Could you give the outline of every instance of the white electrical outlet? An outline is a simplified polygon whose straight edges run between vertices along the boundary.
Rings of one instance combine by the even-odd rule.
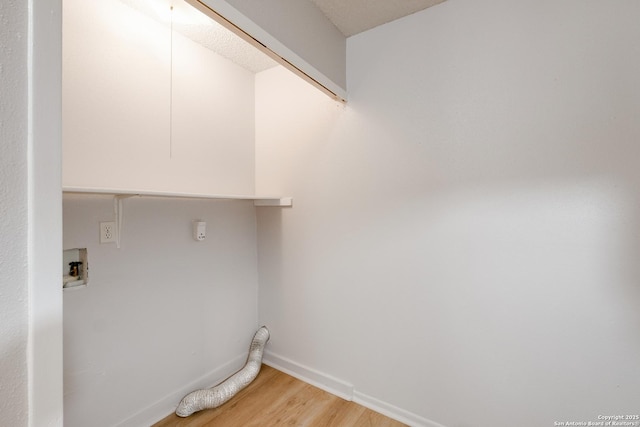
[[[206,222],[202,221],[195,220],[194,222],[193,220],[193,236],[196,241],[204,241],[206,237]]]
[[[100,222],[100,243],[111,243],[116,242],[116,229],[115,222]]]

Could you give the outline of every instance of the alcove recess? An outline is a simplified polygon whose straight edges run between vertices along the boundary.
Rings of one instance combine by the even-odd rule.
[[[236,43],[228,43],[232,52],[246,52],[246,59],[252,65],[241,65],[240,59],[230,58],[215,50],[211,40],[229,40],[229,31],[203,12],[176,0],[169,9],[165,2],[143,2],[131,0],[92,2],[90,8],[83,0],[69,0],[65,5],[63,36],[64,57],[63,62],[63,189],[65,193],[113,195],[116,200],[131,197],[148,197],[237,200],[249,200],[257,206],[291,207],[291,197],[255,194],[255,73],[279,65],[263,53],[248,48],[232,49]],[[267,61],[252,59],[254,54],[265,57]],[[246,45],[246,40],[236,36],[237,43]],[[159,7],[142,7],[146,3]]]

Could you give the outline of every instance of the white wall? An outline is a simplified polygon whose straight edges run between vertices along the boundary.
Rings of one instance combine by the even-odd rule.
[[[61,275],[62,215],[61,183],[62,131],[62,2],[57,0],[30,3],[29,60],[29,144],[28,155],[29,175],[29,354],[29,426],[61,426],[63,422],[62,323],[62,293],[59,280]]]
[[[28,420],[27,383],[28,304],[27,295],[27,220],[27,97],[24,89],[27,84],[27,41],[23,36],[27,31],[27,3],[15,1],[0,3],[0,14],[4,21],[0,29],[0,61],[3,65],[0,75],[0,142],[0,227],[1,242],[0,249],[0,269],[2,276],[0,284],[0,370],[2,377],[0,384],[0,411],[4,423],[16,426],[25,426]]]
[[[116,0],[97,2],[66,0],[64,10],[64,96],[63,100],[64,126],[64,154],[63,185],[69,186],[99,187],[218,194],[254,194],[254,77],[252,73],[174,31],[172,50],[170,28]]]
[[[0,235],[1,239],[0,264],[2,275],[0,282],[0,369],[2,376],[0,383],[0,410],[3,425],[20,426],[62,426],[62,293],[58,285],[60,273],[61,219],[60,186],[60,124],[61,4],[57,0],[30,3],[17,1],[3,1],[0,5],[0,14],[3,23],[0,29],[0,149]]]
[[[172,412],[182,397],[193,389],[211,386],[242,367],[257,323],[257,269],[255,208],[251,202],[224,202],[132,198],[124,201],[124,223],[120,250],[113,244],[98,244],[99,222],[114,220],[112,199],[76,196],[64,200],[64,248],[88,248],[90,286],[64,292],[64,405],[66,426],[146,426]],[[223,194],[254,194],[254,75],[175,32],[173,39],[173,73],[170,72],[170,29],[115,0],[104,2],[64,1],[64,185]],[[202,219],[208,223],[208,239],[199,243],[192,239],[191,220]],[[169,90],[173,89],[173,113],[170,130]]]
[[[120,250],[113,244],[98,244],[98,222],[113,219],[112,201],[109,197],[64,196],[64,248],[88,248],[89,282],[88,287],[64,291],[64,352],[65,426],[130,426],[149,425],[173,411],[181,398],[195,388],[210,387],[244,365],[250,341],[257,327],[257,277],[255,209],[251,202],[150,199],[131,198],[124,201],[124,223]],[[207,239],[201,243],[193,240],[191,222],[194,218],[207,221]]]
[[[596,421],[597,416],[638,412],[640,295],[640,174],[637,167],[640,131],[640,44],[640,4],[632,1],[492,1],[450,0],[438,6],[348,39],[348,106],[340,107],[279,69],[259,74],[257,80],[257,191],[294,195],[293,210],[259,211],[260,322],[271,327],[270,357],[304,373],[306,367],[354,386],[356,400],[388,411],[414,424],[431,425],[428,419],[449,427],[547,426],[557,421]]]

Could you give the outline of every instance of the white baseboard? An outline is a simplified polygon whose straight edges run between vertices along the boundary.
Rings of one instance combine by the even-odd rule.
[[[291,360],[268,351],[264,352],[263,363],[274,368],[346,400],[352,401],[388,417],[413,427],[446,427],[441,424],[429,420],[385,402],[359,392],[355,390],[353,385],[349,383],[295,362]]]
[[[353,385],[334,377],[297,363],[291,360],[268,351],[264,352],[263,363],[274,368],[328,392],[349,401],[353,400]]]
[[[171,393],[115,425],[114,427],[132,427],[149,426],[159,421],[174,412],[180,400],[187,394],[197,389],[212,387],[242,368],[245,363],[247,358],[246,354],[242,354],[194,381]]]
[[[374,411],[413,427],[446,427],[441,424],[435,422],[419,416],[390,404],[359,392],[358,391],[354,391],[353,401]]]
[[[374,411],[413,427],[446,427],[441,424],[429,420],[385,402],[359,392],[355,390],[353,385],[349,383],[313,369],[271,352],[265,351],[263,359],[263,363],[346,400],[355,402]],[[242,354],[198,379],[171,393],[115,425],[114,427],[138,427],[144,425],[152,425],[174,412],[181,398],[193,390],[212,387],[242,368],[246,361],[246,354]]]

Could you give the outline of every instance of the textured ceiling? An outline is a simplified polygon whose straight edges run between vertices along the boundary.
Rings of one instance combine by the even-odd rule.
[[[276,62],[241,38],[206,16],[182,0],[120,0],[125,4],[157,21],[170,26],[172,18],[174,30],[242,67],[254,73],[276,66]],[[171,5],[173,5],[173,12],[171,12]]]
[[[435,5],[441,3],[446,0],[311,0],[347,38],[348,37],[408,15]]]
[[[250,71],[256,73],[278,65],[275,61],[233,33],[207,17],[182,0],[120,0],[125,4],[168,26],[173,19],[173,28],[185,36]],[[351,36],[443,2],[444,0],[306,0],[314,3],[346,37]],[[173,3],[173,14],[170,7]]]

